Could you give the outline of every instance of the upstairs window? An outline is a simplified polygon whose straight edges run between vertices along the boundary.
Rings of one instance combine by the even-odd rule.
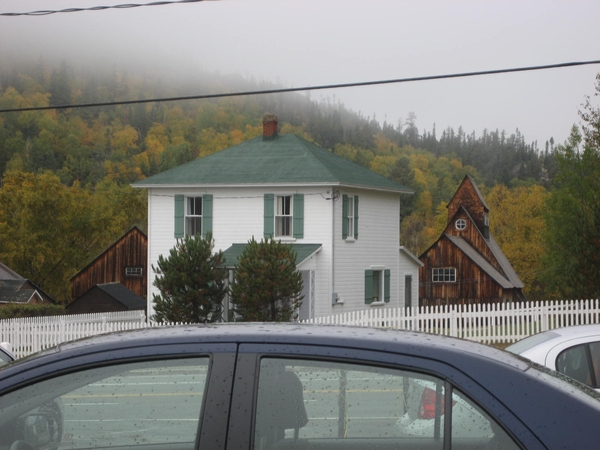
[[[292,196],[277,196],[276,201],[277,206],[275,218],[275,237],[291,237],[292,235],[293,222],[292,207]]]
[[[201,235],[202,231],[202,197],[187,197],[186,200],[185,229],[185,235]]]
[[[264,194],[264,237],[267,238],[273,237],[278,238],[299,239],[304,237],[304,194],[282,195]]]
[[[358,239],[358,213],[359,197],[346,195],[342,195],[342,239]]]
[[[440,282],[438,283],[447,282],[456,282],[456,268],[433,268],[433,282]]]
[[[174,196],[175,214],[174,234],[175,238],[181,238],[187,235],[202,235],[203,237],[212,232],[213,195],[205,194],[201,196],[186,196],[178,194]]]
[[[465,230],[467,225],[467,223],[465,219],[458,219],[457,221],[456,219],[455,225],[457,230]]]

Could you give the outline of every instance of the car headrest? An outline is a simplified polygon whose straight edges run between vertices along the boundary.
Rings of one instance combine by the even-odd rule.
[[[278,428],[287,429],[298,429],[304,426],[308,423],[308,419],[303,397],[303,386],[296,373],[289,371],[284,371],[281,376],[278,388],[278,406],[276,413],[275,420]]]

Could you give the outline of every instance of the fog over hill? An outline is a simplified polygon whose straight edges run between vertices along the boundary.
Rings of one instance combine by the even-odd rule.
[[[0,63],[4,68],[17,59],[76,62],[76,66],[124,68],[128,73],[167,74],[199,80],[192,93],[203,93],[202,73],[237,74],[250,79],[294,87],[393,79],[529,66],[598,59],[600,3],[587,0],[558,1],[543,5],[533,0],[509,0],[495,4],[464,0],[449,3],[442,0],[407,1],[375,0],[367,3],[354,0],[243,0],[225,0],[162,6],[17,17],[0,16]],[[425,130],[463,127],[466,133],[500,129],[513,134],[518,128],[528,142],[537,141],[541,148],[547,139],[564,142],[572,125],[579,122],[578,111],[586,96],[594,93],[594,79],[598,65],[534,72],[321,91],[311,93],[311,98],[343,102],[350,110],[396,125],[414,113],[419,128]],[[97,0],[4,0],[0,12],[21,12],[119,4]]]

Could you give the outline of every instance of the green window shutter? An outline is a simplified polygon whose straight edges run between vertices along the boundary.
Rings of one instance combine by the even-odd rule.
[[[343,194],[342,199],[342,237],[343,239],[347,239],[348,235],[348,225],[347,221],[348,217],[348,196],[345,194]]]
[[[264,194],[264,238],[274,237],[274,194]]]
[[[175,218],[174,235],[175,238],[182,238],[184,235],[184,196],[179,194],[174,197]]]
[[[390,269],[385,269],[384,272],[384,302],[389,303],[390,301],[390,276],[391,274]]]
[[[213,228],[213,197],[210,193],[202,196],[202,228],[203,236],[206,237],[208,233],[212,234]]]
[[[303,238],[304,224],[304,194],[294,194],[293,199],[293,237],[299,239]]]
[[[373,301],[373,270],[366,270],[365,273],[365,304],[371,304]]]
[[[359,198],[356,194],[356,196],[354,196],[354,238],[358,240],[358,229],[359,209]]]

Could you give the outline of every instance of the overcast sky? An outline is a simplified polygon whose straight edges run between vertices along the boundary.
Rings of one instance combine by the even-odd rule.
[[[0,67],[17,54],[37,59],[41,56],[83,62],[91,60],[127,69],[150,64],[193,75],[203,70],[239,74],[293,87],[404,78],[542,65],[576,61],[600,60],[600,0],[507,0],[492,2],[460,0],[361,0],[225,0],[188,4],[60,14],[32,17],[0,17]],[[529,143],[537,139],[540,149],[551,136],[559,144],[566,140],[573,124],[579,123],[578,111],[588,95],[593,97],[596,73],[600,72],[600,65],[531,72],[312,92],[312,98],[335,97],[350,109],[395,125],[414,111],[419,129],[431,131],[435,123],[438,137],[444,128],[462,126],[466,132],[501,129],[513,134],[518,127]],[[128,3],[147,3],[152,0],[2,0],[0,12],[19,12]]]

